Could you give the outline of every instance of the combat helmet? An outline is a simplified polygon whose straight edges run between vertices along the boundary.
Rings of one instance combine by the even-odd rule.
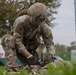
[[[38,19],[44,20],[47,15],[48,14],[46,5],[45,5],[42,3],[36,2],[38,3],[35,3],[31,6],[28,8],[28,14],[32,16],[33,18]]]

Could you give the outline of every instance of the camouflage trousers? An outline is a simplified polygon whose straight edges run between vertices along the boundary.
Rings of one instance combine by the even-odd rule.
[[[18,50],[16,50],[14,38],[11,36],[11,35],[7,34],[2,38],[2,44],[3,48],[5,51],[6,65],[7,72],[8,71],[18,71],[19,67],[17,63],[16,64],[16,59],[18,56],[18,58],[22,63],[23,65],[27,65],[28,63],[26,58],[23,54],[18,52]],[[38,56],[36,52],[34,51],[35,52],[31,52],[37,59],[38,57]]]
[[[19,70],[19,66],[16,61],[17,58],[21,61],[24,66],[25,66],[29,63],[28,62],[25,56],[23,56],[20,52],[19,54],[17,50],[16,52],[16,50],[9,47],[4,47],[5,53],[6,63],[6,67],[7,71],[18,71]],[[32,53],[37,59],[37,55],[34,51],[34,54]],[[30,62],[31,62],[31,61],[30,60]]]
[[[19,68],[17,63],[16,62],[16,51],[9,47],[3,47],[5,51],[5,55],[6,63],[6,67],[7,71],[18,71]]]

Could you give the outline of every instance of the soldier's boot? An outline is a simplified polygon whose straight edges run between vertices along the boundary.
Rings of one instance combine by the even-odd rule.
[[[9,72],[18,72],[19,70],[19,66],[17,65],[16,67],[16,64],[13,68],[13,66],[9,67],[10,66],[6,67],[6,70]]]

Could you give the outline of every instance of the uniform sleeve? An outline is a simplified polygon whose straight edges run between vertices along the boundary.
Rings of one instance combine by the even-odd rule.
[[[48,25],[44,24],[42,27],[42,31],[41,34],[42,32],[42,37],[45,45],[48,53],[51,54],[53,54],[54,56],[55,52],[55,47],[54,46],[52,33],[51,29]]]
[[[17,18],[15,22],[14,22],[13,35],[15,39],[16,47],[19,53],[20,53],[25,50],[26,50],[26,49],[22,42],[23,38],[23,29],[22,28],[23,22],[20,22],[19,18],[18,20]]]

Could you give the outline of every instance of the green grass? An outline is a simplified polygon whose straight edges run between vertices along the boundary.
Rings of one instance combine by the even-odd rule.
[[[5,72],[5,67],[0,67],[0,75],[3,75],[4,70]]]
[[[15,73],[11,74],[11,72],[7,72],[5,67],[1,66],[3,67],[0,67],[0,75],[29,75],[29,72],[26,70],[21,70],[17,73]]]
[[[48,65],[47,73],[48,71],[48,75],[76,75],[76,64],[73,64],[69,62],[70,63],[66,62],[59,62],[52,64],[48,64],[47,67]],[[30,75],[30,73],[26,70],[20,70],[19,73],[13,74],[11,74],[7,72],[8,73],[4,75],[6,75]],[[6,70],[5,71],[5,67],[0,67],[0,75],[3,75]],[[39,75],[44,75],[42,74],[41,74]]]

